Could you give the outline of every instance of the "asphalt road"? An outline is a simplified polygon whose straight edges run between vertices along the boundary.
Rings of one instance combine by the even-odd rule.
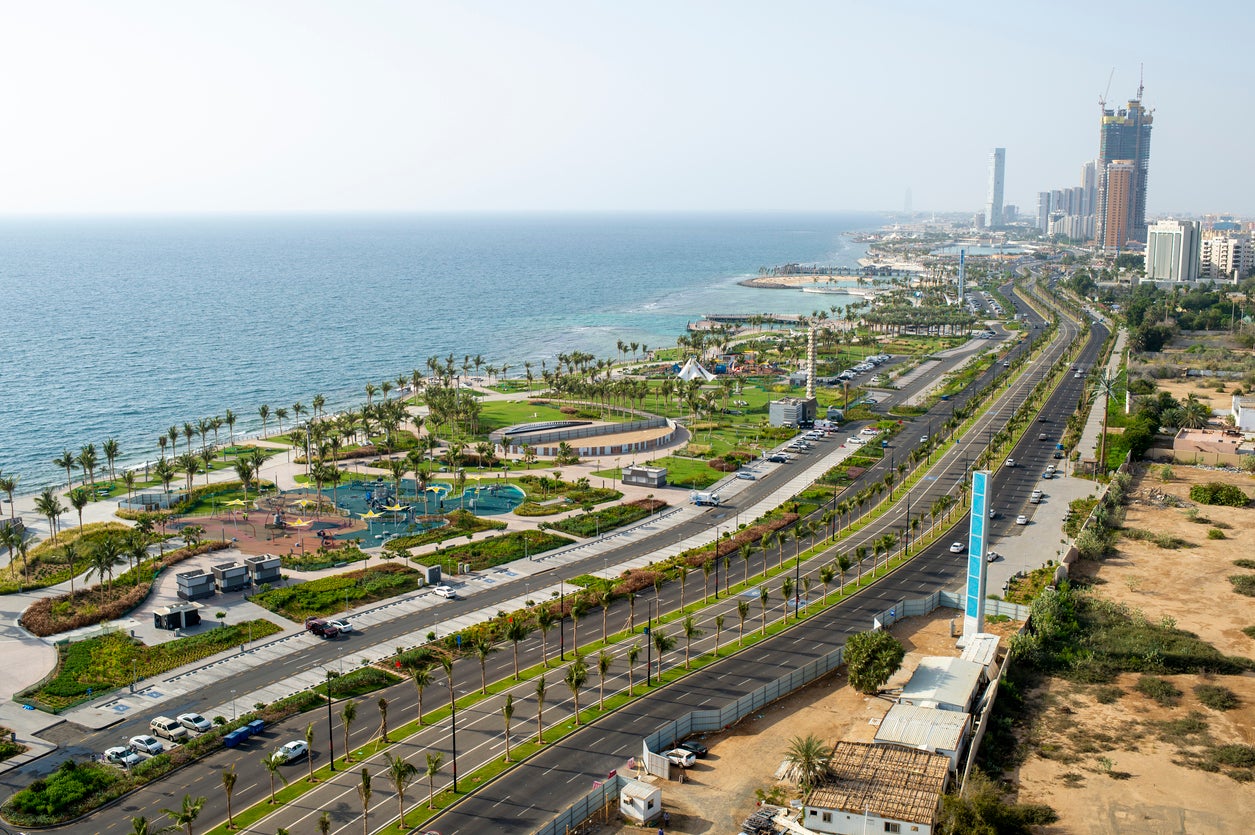
[[[225,805],[218,780],[218,771],[233,764],[241,774],[233,802],[237,809],[264,797],[269,785],[259,764],[259,752],[272,750],[285,740],[299,737],[309,719],[319,722],[319,738],[325,742],[324,714],[300,716],[271,731],[263,740],[242,751],[222,751],[168,779],[140,790],[120,804],[61,831],[99,832],[114,829],[124,818],[143,813],[156,818],[159,807],[175,805],[185,792],[204,793],[209,799],[201,820],[211,821],[225,819]],[[918,595],[954,581],[963,561],[945,553],[912,562],[910,570],[898,573],[875,596],[867,612],[880,610],[879,600]],[[611,563],[675,542],[676,537],[709,531],[721,514],[735,513],[735,508],[712,509],[702,520],[664,533],[610,554]],[[366,638],[355,636],[341,642],[319,644],[286,657],[283,668],[302,669],[327,663],[342,654],[352,655],[352,641]],[[418,703],[413,686],[403,684],[384,692],[394,724],[413,718]],[[95,751],[142,730],[142,720],[129,720],[138,727],[117,726],[92,737],[71,736],[81,750]],[[377,733],[378,716],[373,706],[381,694],[364,698],[352,734],[355,747]],[[956,452],[953,463],[931,484],[917,486],[919,507],[927,507],[930,493],[938,493],[957,481],[966,464]],[[698,700],[706,702],[738,694],[762,682],[748,676],[726,681]],[[232,679],[229,685],[245,691],[274,680],[282,671],[272,667]],[[479,686],[478,664],[462,661],[454,672],[458,692],[463,694]],[[771,477],[751,485],[738,503],[747,504],[773,490],[777,479],[789,477],[788,467],[782,467]],[[512,594],[506,589],[498,588],[475,596],[474,601],[454,602],[440,608],[442,617],[463,607],[490,605],[495,594],[504,599]],[[479,731],[484,739],[477,740],[471,725],[461,732],[467,735],[467,744],[460,741],[459,751],[468,752],[501,736],[497,724]],[[505,651],[489,659],[489,680],[509,676],[511,654]],[[167,712],[176,713],[223,701],[221,695],[208,692],[189,702],[171,707]],[[919,440],[915,429],[908,429],[894,441],[894,454],[904,457]],[[663,611],[678,607],[680,590],[676,583],[667,585],[657,603]],[[525,665],[539,660],[541,640],[536,635],[519,646]],[[561,569],[571,575],[603,566],[607,557],[599,555]],[[627,619],[627,605],[620,601],[607,615],[611,630],[624,627]],[[766,681],[806,659],[795,656],[783,656],[778,667],[763,668]],[[600,613],[593,613],[580,626],[585,642],[600,630]],[[748,566],[750,573],[761,571],[764,563],[775,564],[777,554],[756,552]],[[427,710],[440,703],[445,688],[441,680],[426,693]],[[964,447],[970,461],[979,452],[977,431],[970,432]],[[690,603],[701,591],[701,574],[689,579],[687,592]],[[6,775],[5,783],[15,788],[30,781],[31,773]],[[852,630],[866,628],[865,612],[860,609],[847,620]],[[979,388],[1003,369],[996,366],[972,387]],[[378,625],[368,637],[372,643],[387,639]],[[879,535],[883,527],[859,533],[858,542]],[[557,697],[558,687],[546,704],[560,709],[565,700]],[[395,625],[397,635],[414,630],[414,622]],[[342,745],[343,736],[337,716],[334,731],[337,748]],[[747,567],[734,557],[734,574],[738,579]],[[962,406],[967,392],[954,397],[947,406]],[[814,454],[821,454],[837,442],[821,442]],[[864,481],[879,480],[880,474],[874,469],[863,476]],[[911,393],[905,390],[881,405],[886,406]],[[549,650],[553,656],[559,642],[550,635]],[[288,770],[300,774],[305,766],[296,764]],[[893,515],[887,515],[881,525],[893,525]],[[928,418],[917,419],[920,426],[932,425]],[[857,542],[845,542],[842,549],[852,549]],[[806,638],[794,637],[788,640],[805,644]],[[518,714],[525,717],[529,708],[521,706]],[[644,620],[645,610],[637,613],[638,623]],[[827,652],[816,644],[815,654]],[[1016,345],[1013,355],[1026,349]],[[320,757],[316,743],[315,763]]]

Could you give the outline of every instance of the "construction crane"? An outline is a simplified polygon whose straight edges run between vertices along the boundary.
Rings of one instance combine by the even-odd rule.
[[[1103,94],[1099,97],[1098,101],[1101,110],[1105,111],[1107,98],[1110,90],[1110,87],[1114,77],[1115,67],[1113,67],[1110,74],[1106,89]]]

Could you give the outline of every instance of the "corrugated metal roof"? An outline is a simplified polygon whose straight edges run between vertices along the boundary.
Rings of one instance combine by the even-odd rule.
[[[984,670],[983,665],[953,657],[925,657],[921,661],[913,676],[903,689],[898,701],[916,704],[927,704],[937,706],[949,705],[961,708],[967,706],[979,683]]]
[[[654,794],[660,792],[660,788],[635,780],[631,780],[624,785],[620,791],[621,795],[631,798],[646,800]]]
[[[960,655],[961,659],[980,664],[986,668],[996,660],[1000,640],[999,636],[988,633],[978,633],[967,638],[967,644]]]
[[[893,743],[935,752],[944,751],[957,751],[970,722],[970,714],[912,705],[897,704],[892,706],[882,720],[874,739],[877,744]]]

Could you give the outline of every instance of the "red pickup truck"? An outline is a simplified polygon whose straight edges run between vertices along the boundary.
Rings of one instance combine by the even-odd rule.
[[[322,619],[312,617],[305,620],[305,628],[312,633],[322,638],[336,638],[339,634],[339,630],[334,626]]]

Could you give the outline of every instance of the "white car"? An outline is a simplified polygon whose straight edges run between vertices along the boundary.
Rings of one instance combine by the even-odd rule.
[[[142,735],[133,737],[129,741],[129,746],[134,752],[154,755],[161,754],[164,750],[164,745],[157,739],[149,735]]]
[[[745,470],[741,470],[736,473],[736,478],[743,480],[756,480],[756,475],[752,472]]]
[[[132,767],[142,761],[138,754],[129,748],[122,746],[117,746],[107,749],[103,754],[103,759],[107,762],[127,768]]]
[[[275,752],[274,757],[281,762],[286,763],[308,756],[309,750],[307,743],[301,740],[287,742],[283,745]]]
[[[956,554],[964,552],[964,547],[962,543],[958,542],[953,542],[949,547],[949,551]]]
[[[1008,458],[1006,461],[1004,466],[1008,468],[1015,468],[1017,465],[1015,458]]]
[[[185,713],[180,715],[176,718],[180,725],[189,730],[201,733],[209,731],[212,727],[211,722],[198,713]]]
[[[446,599],[457,599],[457,592],[450,586],[441,584],[433,587],[433,591],[436,595]]]
[[[1018,515],[1015,521],[1016,525],[1026,525],[1030,522],[1026,515]]]
[[[865,443],[863,439],[856,436],[852,436],[847,439],[846,443],[852,446],[859,446]]]
[[[689,768],[695,764],[697,758],[694,753],[680,748],[677,748],[667,752],[665,756],[671,764],[684,768]]]
[[[870,436],[874,436],[879,434],[879,430],[871,426],[867,426],[862,429],[861,432],[862,435]]]
[[[337,628],[341,634],[352,632],[353,628],[349,622],[345,619],[341,619],[328,621],[329,625]]]

